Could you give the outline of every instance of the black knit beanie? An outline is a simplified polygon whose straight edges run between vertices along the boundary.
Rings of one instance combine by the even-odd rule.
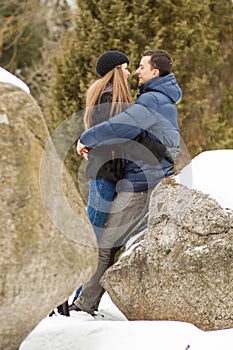
[[[96,65],[96,71],[99,76],[102,77],[106,74],[111,70],[116,67],[124,63],[125,63],[129,64],[129,60],[127,56],[122,52],[113,50],[110,50],[101,55],[98,59]]]

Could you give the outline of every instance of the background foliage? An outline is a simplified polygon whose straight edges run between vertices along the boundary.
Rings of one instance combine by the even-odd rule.
[[[168,50],[172,55],[175,63],[173,71],[183,91],[183,99],[178,106],[181,135],[192,157],[205,150],[214,149],[233,148],[233,88],[232,84],[233,40],[232,25],[233,4],[231,0],[143,0],[130,0],[126,1],[116,0],[76,0],[76,7],[70,7],[66,1],[19,1],[11,0],[7,2],[0,0],[5,5],[0,7],[0,58],[2,66],[20,75],[30,86],[35,96],[41,105],[48,125],[51,132],[64,120],[85,107],[85,92],[92,81],[96,79],[95,66],[97,57],[106,50],[117,49],[126,52],[130,59],[130,69],[133,74],[140,60],[141,52],[147,49],[161,48]],[[72,149],[67,159],[67,163],[75,178],[77,162],[76,152]],[[130,80],[133,96],[136,97],[137,87],[137,78],[132,74]],[[77,123],[77,131],[83,132],[83,124],[81,118]]]
[[[72,25],[72,12],[69,6],[65,0],[52,0],[48,1],[36,0],[0,0],[0,65],[4,68],[15,74],[25,81],[30,87],[32,93],[40,103],[47,98],[48,88],[48,82],[51,77],[53,62],[52,56],[58,53],[61,39],[64,34]]]

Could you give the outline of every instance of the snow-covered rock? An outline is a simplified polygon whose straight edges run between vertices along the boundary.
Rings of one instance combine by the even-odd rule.
[[[26,83],[25,83],[20,79],[11,73],[9,72],[5,69],[1,67],[0,68],[0,82],[12,84],[12,85],[17,86],[23,90],[28,93],[30,93],[30,90]]]
[[[115,303],[128,319],[174,320],[192,323],[204,330],[219,329],[233,327],[233,319],[232,315],[233,305],[232,293],[233,285],[233,262],[232,258],[233,248],[233,211],[225,210],[220,206],[216,200],[201,191],[191,189],[176,182],[173,177],[163,181],[156,187],[151,196],[148,224],[148,229],[138,242],[129,248],[130,254],[126,254],[114,265],[107,270],[101,282]],[[222,200],[232,189],[230,182],[224,181],[229,190],[222,194]],[[209,162],[216,164],[220,153],[216,152],[217,159],[211,155]],[[215,180],[215,187],[223,181],[220,177]],[[196,172],[193,168],[192,177],[196,177]],[[205,164],[211,169],[206,157]],[[231,166],[233,162],[225,161]],[[188,167],[192,169],[192,162]],[[183,170],[179,176],[182,178]],[[229,150],[228,155],[233,155]],[[184,180],[190,180],[186,176]]]

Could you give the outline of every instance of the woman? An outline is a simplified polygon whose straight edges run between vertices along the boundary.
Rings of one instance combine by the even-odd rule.
[[[86,111],[84,117],[85,128],[87,129],[107,119],[120,112],[131,104],[132,100],[127,81],[130,74],[128,69],[129,59],[124,53],[112,50],[104,53],[98,58],[96,66],[96,71],[100,78],[93,83],[87,91],[86,100]],[[89,191],[87,213],[98,240],[110,209],[111,203],[115,194],[116,182],[120,179],[124,166],[124,161],[120,158],[114,159],[112,147],[107,145],[90,150],[87,154],[84,150],[83,155],[88,158],[88,162],[86,174],[89,181]]]
[[[128,69],[129,59],[123,52],[112,50],[106,52],[99,57],[96,64],[96,72],[100,78],[93,83],[89,88],[86,95],[86,108],[84,116],[84,120],[85,130],[104,121],[127,108],[133,102],[127,82],[130,73]],[[91,150],[84,149],[82,153],[85,158],[88,159],[86,174],[89,181],[89,190],[87,210],[88,216],[98,240],[100,236],[110,210],[111,204],[116,192],[116,184],[123,174],[124,166],[124,158],[113,158],[113,146],[109,146],[104,146],[95,148]],[[81,286],[76,292],[72,305],[70,306],[70,310],[75,309],[74,302],[80,293]]]

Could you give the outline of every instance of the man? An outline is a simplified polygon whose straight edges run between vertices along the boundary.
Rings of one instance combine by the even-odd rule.
[[[118,185],[118,192],[113,201],[107,221],[98,242],[99,250],[99,260],[97,270],[93,276],[83,287],[81,294],[69,310],[85,311],[93,315],[98,306],[102,295],[104,291],[99,282],[104,273],[113,263],[116,252],[135,226],[146,213],[148,209],[150,195],[155,186],[165,177],[169,176],[173,173],[174,161],[179,149],[180,137],[175,104],[180,101],[182,94],[181,90],[177,83],[173,73],[171,73],[173,62],[169,53],[164,50],[145,51],[136,72],[139,78],[139,91],[136,103],[123,112],[98,125],[91,128],[83,133],[77,145],[77,153],[86,156],[86,150],[90,147],[95,147],[105,143],[122,143],[126,140],[135,140],[139,135],[143,135],[144,139],[151,140],[166,146],[166,152],[158,162],[143,156],[139,159],[138,154],[143,155],[138,145],[139,151],[129,156],[125,168],[124,177]]]

